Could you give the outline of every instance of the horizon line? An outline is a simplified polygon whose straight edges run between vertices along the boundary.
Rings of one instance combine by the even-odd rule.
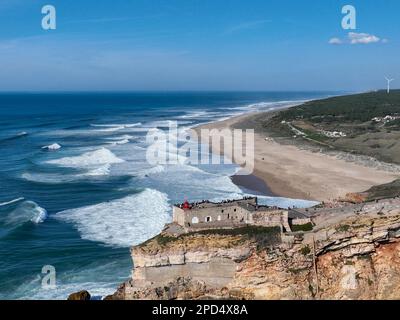
[[[348,93],[355,92],[366,92],[387,90],[383,88],[382,89],[372,90],[338,90],[321,89],[315,90],[236,90],[232,89],[228,90],[166,90],[6,90],[4,91],[0,90],[0,94],[49,94],[66,93],[64,94],[73,93],[73,94],[80,93],[303,93],[326,92]],[[400,89],[391,89],[394,91]]]

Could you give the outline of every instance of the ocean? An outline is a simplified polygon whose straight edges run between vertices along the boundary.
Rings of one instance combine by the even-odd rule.
[[[129,248],[157,234],[172,217],[172,204],[188,199],[194,201],[205,199],[216,200],[239,197],[256,193],[236,186],[230,178],[238,169],[236,165],[150,165],[146,160],[146,134],[150,128],[167,129],[171,121],[177,121],[179,130],[184,131],[196,125],[222,119],[247,112],[277,108],[300,101],[325,97],[335,94],[327,92],[255,92],[251,93],[229,92],[195,92],[175,93],[141,92],[128,93],[0,93],[0,299],[65,299],[71,293],[85,288],[96,298],[113,293],[119,284],[129,278],[132,265]],[[310,202],[263,195],[259,200],[265,204],[285,206],[310,206]],[[43,266],[54,266],[56,286],[51,288],[41,285],[45,275],[42,271]]]

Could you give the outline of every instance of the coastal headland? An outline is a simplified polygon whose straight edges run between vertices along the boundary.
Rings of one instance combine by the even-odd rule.
[[[255,128],[255,179],[238,175],[232,178],[239,185],[252,189],[251,181],[258,185],[258,190],[268,190],[259,184],[261,178],[274,194],[287,197],[320,200],[321,204],[305,209],[259,206],[255,197],[216,203],[207,201],[174,205],[173,222],[166,225],[160,234],[130,249],[134,266],[131,278],[122,284],[115,293],[105,299],[263,299],[267,300],[276,299],[400,299],[400,185],[397,153],[390,150],[398,148],[396,144],[381,144],[386,158],[372,157],[369,139],[376,133],[383,141],[385,135],[396,136],[397,111],[389,113],[390,120],[369,120],[371,113],[363,121],[355,120],[356,127],[345,122],[345,129],[331,119],[325,122],[325,117],[314,123],[301,113],[308,108],[310,101],[298,110],[288,109],[277,112],[263,112],[244,115],[204,125],[194,129]],[[361,138],[357,153],[345,151],[350,142]],[[388,110],[380,110],[375,119],[385,119]],[[222,153],[222,149],[212,145],[213,152]],[[369,127],[369,133],[359,128],[364,125]],[[342,113],[339,117],[341,124],[345,117]],[[364,100],[364,94],[355,98]]]
[[[324,299],[400,299],[400,265],[399,261],[400,243],[400,199],[396,198],[360,204],[344,203],[333,208],[319,206],[302,213],[308,215],[312,222],[305,225],[291,225],[291,232],[276,227],[250,224],[246,227],[205,229],[200,231],[176,233],[176,226],[169,225],[160,234],[144,243],[132,248],[131,252],[134,263],[131,279],[122,284],[116,292],[106,299],[149,299],[154,300],[177,299],[294,299],[299,300]]]

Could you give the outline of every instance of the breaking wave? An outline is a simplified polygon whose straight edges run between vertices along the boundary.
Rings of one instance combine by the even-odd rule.
[[[114,146],[117,145],[121,145],[129,143],[131,141],[128,139],[120,139],[122,140],[118,140],[111,142],[107,142],[110,144]]]
[[[185,119],[194,119],[205,116],[209,115],[210,112],[205,110],[199,110],[201,111],[196,111],[188,112],[180,117],[180,118]]]
[[[142,125],[141,121],[137,123],[125,124],[91,124],[92,127],[101,128],[96,130],[96,131],[103,132],[112,132],[130,128],[133,128]]]
[[[22,197],[18,198],[17,198],[13,200],[6,202],[0,203],[0,207],[3,206],[4,206],[18,202],[24,200],[24,198]]]
[[[107,140],[114,141],[124,140],[128,140],[134,138],[134,136],[130,135],[122,135],[118,136],[104,138]]]
[[[2,224],[7,227],[17,227],[25,223],[30,222],[37,224],[41,223],[45,221],[47,217],[47,211],[36,203],[32,201],[25,201],[16,207],[16,208],[3,218],[1,219]]]
[[[57,150],[61,148],[61,145],[57,144],[59,143],[55,143],[50,145],[44,146],[41,148],[44,150],[53,151]]]
[[[91,126],[96,127],[125,127],[127,128],[134,127],[142,125],[141,121],[136,123],[128,124],[91,124]]]
[[[0,142],[5,142],[11,140],[13,140],[28,136],[28,133],[24,131],[23,131],[19,133],[18,133],[15,135],[10,137],[6,137],[6,138],[0,140]]]
[[[140,193],[115,200],[94,205],[63,211],[56,214],[56,218],[70,223],[74,224],[83,239],[101,242],[109,245],[121,247],[128,247],[142,242],[150,238],[160,232],[166,223],[170,220],[168,200],[167,195],[156,190],[152,189],[146,189]]]
[[[109,150],[105,148],[102,148],[97,150],[84,153],[82,155],[70,157],[66,157],[58,159],[52,160],[47,161],[46,163],[58,165],[68,167],[77,167],[97,165],[112,164],[124,162],[124,161],[116,156]]]
[[[160,173],[165,171],[165,167],[161,165],[159,165],[146,169],[142,170],[139,176],[143,177],[148,175]]]
[[[83,175],[88,176],[102,176],[109,175],[110,171],[110,164],[107,164],[100,167],[89,171],[85,174]]]
[[[124,126],[118,126],[114,127],[109,127],[101,129],[97,129],[96,131],[101,132],[112,132],[121,130],[125,128]]]

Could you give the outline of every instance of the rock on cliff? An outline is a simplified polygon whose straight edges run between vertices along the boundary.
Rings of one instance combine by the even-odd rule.
[[[208,297],[226,299],[400,299],[400,212],[382,213],[353,216],[328,227],[322,228],[306,233],[281,234],[274,228],[251,227],[238,229],[202,232],[173,237],[162,234],[138,246],[132,248],[132,256],[134,263],[132,278],[120,287],[113,297],[117,299],[203,299]]]
[[[85,290],[81,290],[83,291],[76,292],[69,295],[67,300],[84,300],[82,301],[90,300],[91,298],[91,296],[89,292]]]

